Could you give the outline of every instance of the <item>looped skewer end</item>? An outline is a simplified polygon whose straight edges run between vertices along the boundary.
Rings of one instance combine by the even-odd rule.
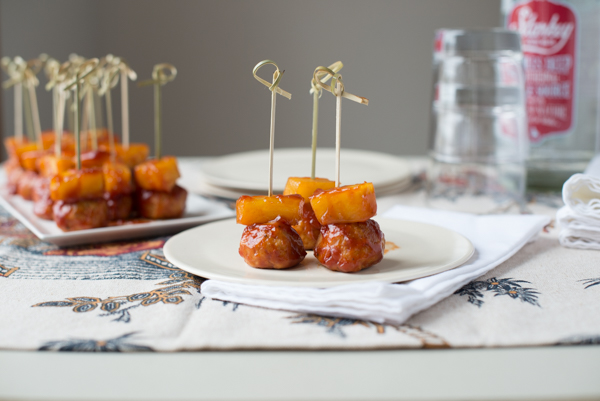
[[[280,88],[279,84],[283,75],[285,71],[281,71],[275,62],[271,60],[263,60],[256,65],[253,70],[253,74],[254,78],[267,87],[270,91],[274,91],[278,94],[290,99],[291,99],[292,94]],[[274,65],[276,69],[274,76],[273,82],[269,82],[265,80],[257,75],[258,70],[262,67],[269,64]]]
[[[105,69],[105,70],[101,80],[100,88],[98,92],[100,96],[104,96],[107,91],[116,87],[119,81],[121,71],[118,65],[112,65]]]
[[[114,65],[116,65],[119,67],[120,71],[124,73],[127,77],[133,81],[137,80],[137,75],[134,70],[132,70],[128,63],[126,61],[123,57],[115,57],[113,60]]]
[[[94,58],[85,61],[79,65],[75,68],[71,69],[71,73],[75,76],[71,77],[72,81],[65,87],[65,91],[71,89],[77,84],[77,78],[80,81],[86,78],[90,74],[95,71],[100,61],[96,58]]]
[[[340,81],[341,91],[341,96],[345,98],[353,101],[358,103],[368,105],[369,103],[369,99],[363,97],[351,94],[345,91],[342,79],[340,74],[335,72],[331,68],[321,66],[314,70],[313,77],[313,82],[318,88],[323,89],[330,92],[336,96],[336,91],[335,87],[337,82]],[[331,85],[325,85],[322,79],[318,78],[323,75],[321,74],[330,76],[332,79]]]
[[[2,67],[10,77],[7,81],[3,82],[2,86],[5,90],[15,85],[20,84],[24,82],[26,78],[25,73],[27,69],[27,64],[24,59],[18,56],[11,60],[11,59],[7,57],[3,58],[1,63]]]
[[[177,74],[177,69],[173,65],[166,63],[162,63],[154,66],[152,74],[152,80],[149,80],[138,83],[139,88],[140,87],[157,84],[162,86],[169,82],[174,80]]]
[[[323,67],[317,67],[313,76],[313,80],[311,80],[311,88],[309,92],[311,95],[317,90],[320,98],[322,94],[321,88],[317,86],[316,80],[318,80],[324,84],[333,76],[328,72],[322,69]],[[340,60],[326,67],[326,68],[334,73],[338,73],[343,67],[343,64]]]

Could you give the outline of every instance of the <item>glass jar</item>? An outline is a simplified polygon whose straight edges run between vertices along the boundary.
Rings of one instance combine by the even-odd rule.
[[[540,0],[502,0],[502,11],[505,27],[519,32],[522,40],[522,49],[525,59],[528,136],[530,143],[530,153],[527,164],[527,180],[529,188],[560,190],[565,180],[575,173],[583,171],[600,146],[599,92],[600,88],[600,0],[566,0],[562,1]]]

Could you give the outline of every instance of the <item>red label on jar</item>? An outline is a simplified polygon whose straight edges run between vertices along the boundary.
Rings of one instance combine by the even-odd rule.
[[[545,0],[535,0],[517,4],[508,15],[507,27],[520,32],[522,40],[522,49],[525,60],[527,110],[530,140],[536,142],[549,135],[568,134],[573,126],[574,118],[576,51],[576,15],[569,6]]]

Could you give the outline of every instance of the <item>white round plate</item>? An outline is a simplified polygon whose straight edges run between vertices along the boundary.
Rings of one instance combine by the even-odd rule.
[[[238,253],[239,242],[245,226],[236,224],[234,219],[225,220],[200,226],[181,233],[168,240],[164,247],[164,254],[169,261],[181,269],[205,278],[245,284],[283,286],[298,286],[323,288],[346,284],[380,281],[394,283],[424,277],[451,269],[464,263],[473,255],[474,249],[470,241],[456,232],[440,227],[422,223],[382,218],[376,219],[385,235],[387,252],[380,263],[357,273],[347,273],[333,272],[318,264],[310,250],[307,255],[298,267],[282,270],[253,268],[247,265]]]
[[[196,180],[192,182],[189,180],[184,183],[181,183],[187,190],[199,194],[209,196],[214,196],[231,200],[235,200],[244,195],[254,196],[257,195],[266,195],[266,191],[259,191],[244,189],[229,188],[217,186],[208,183],[201,180]],[[381,197],[398,193],[410,187],[412,183],[411,179],[406,179],[395,184],[379,188],[376,191],[376,196]],[[278,194],[283,191],[276,191],[273,193]]]
[[[221,187],[266,191],[268,183],[268,150],[255,151],[233,154],[220,157],[202,164],[201,169],[203,178],[207,183]],[[341,149],[341,184],[350,184],[361,183],[365,181],[372,182],[376,189],[381,186],[391,185],[410,177],[410,170],[407,162],[397,157],[383,153],[346,149]],[[273,189],[279,192],[284,190],[288,177],[293,176],[310,176],[311,150],[307,148],[290,148],[288,149],[276,149],[274,153],[274,166]],[[335,172],[335,149],[326,148],[317,150],[317,176],[333,179]]]

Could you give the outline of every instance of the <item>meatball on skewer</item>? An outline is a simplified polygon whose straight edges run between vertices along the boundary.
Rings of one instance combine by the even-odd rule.
[[[239,249],[239,253],[244,259],[246,263],[252,267],[281,269],[296,266],[305,258],[306,254],[301,237],[291,226],[300,222],[304,201],[301,195],[277,195],[273,196],[241,196],[236,203],[236,223],[247,225],[242,235]]]
[[[330,270],[345,272],[356,272],[369,267],[381,261],[383,257],[385,248],[385,238],[377,222],[373,221],[371,217],[375,216],[377,208],[373,183],[365,183],[356,185],[339,187],[324,191],[318,189],[311,199],[311,204],[319,221],[322,225],[318,239],[314,249],[314,254],[318,261]]]

